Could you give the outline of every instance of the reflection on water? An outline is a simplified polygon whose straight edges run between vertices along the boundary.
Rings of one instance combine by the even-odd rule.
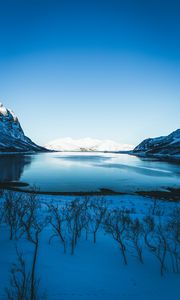
[[[97,155],[82,155],[78,154],[80,155],[73,155],[59,156],[55,157],[58,158],[62,160],[63,158],[66,161],[73,161],[88,162],[92,163],[94,161],[98,161],[100,162],[108,159],[108,158],[103,156]]]
[[[2,183],[4,182],[19,181],[23,172],[25,167],[29,165],[32,161],[32,156],[24,155],[4,155],[0,156],[0,182]]]
[[[107,168],[115,168],[123,170],[123,169],[126,170],[132,171],[137,173],[140,174],[151,176],[163,176],[168,177],[171,173],[170,171],[162,170],[153,168],[143,167],[131,166],[120,164],[107,163],[105,164],[100,164],[95,166],[97,166]]]
[[[180,180],[179,165],[166,162],[161,162],[148,159],[141,159],[136,157],[123,154],[97,153],[41,153],[43,154],[23,155],[16,155],[0,156],[0,182],[8,182],[17,181],[29,184],[29,187],[36,186],[42,191],[57,192],[83,192],[98,191],[101,189],[107,189],[119,192],[125,192],[139,190],[151,190],[160,189],[164,187],[180,187]]]

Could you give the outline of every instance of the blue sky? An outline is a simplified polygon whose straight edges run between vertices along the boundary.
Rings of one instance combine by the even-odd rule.
[[[72,1],[38,0],[34,1],[0,0],[0,101],[15,111],[19,118],[26,134],[38,143],[42,144],[55,138],[69,136],[75,138],[88,137],[113,139],[121,142],[135,144],[145,137],[162,135],[167,134],[179,127],[180,93],[180,1],[111,0]]]

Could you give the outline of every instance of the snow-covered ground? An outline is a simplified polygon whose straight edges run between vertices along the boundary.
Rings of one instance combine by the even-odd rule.
[[[62,138],[51,141],[45,145],[46,148],[51,150],[62,151],[97,151],[101,152],[106,151],[114,151],[116,152],[126,150],[132,150],[134,146],[127,144],[123,144],[110,140],[102,140],[89,138],[75,139],[69,137],[67,138]]]
[[[141,264],[136,257],[129,252],[128,255],[128,266],[124,265],[118,245],[102,228],[98,231],[96,244],[93,243],[93,236],[89,234],[87,241],[84,232],[78,241],[74,255],[71,255],[69,251],[64,255],[63,247],[58,238],[54,238],[50,245],[48,241],[52,233],[52,228],[49,224],[43,231],[41,236],[37,262],[37,274],[40,278],[39,293],[43,295],[42,299],[55,300],[107,300],[111,299],[116,300],[127,300],[132,299],[145,300],[170,300],[175,300],[180,298],[180,275],[172,273],[170,270],[162,277],[160,276],[158,260],[152,254],[145,250],[144,253],[144,264]],[[16,261],[15,244],[23,251],[26,261],[29,263],[33,252],[32,243],[28,242],[24,237],[19,240],[9,240],[9,229],[6,224],[1,224],[0,229],[0,300],[6,299],[3,289],[9,285],[9,273],[12,263]],[[153,204],[155,200],[138,196],[120,195],[116,196],[108,196],[104,197],[108,205],[108,209],[112,209],[116,207],[123,209],[128,209],[133,216],[141,219],[146,216]],[[46,214],[47,208],[46,204],[51,202],[61,207],[66,203],[74,200],[74,197],[62,196],[54,196],[40,195],[37,200],[42,204],[41,211]],[[170,202],[158,201],[158,205],[164,212],[165,218],[168,218],[175,207],[180,204]]]

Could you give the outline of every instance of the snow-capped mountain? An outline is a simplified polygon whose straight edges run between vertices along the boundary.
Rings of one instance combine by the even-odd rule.
[[[134,148],[130,145],[126,144],[121,144],[117,142],[115,142],[111,140],[103,140],[88,138],[77,139],[67,138],[62,138],[52,141],[45,145],[46,148],[50,150],[63,151],[97,151],[101,152],[108,151],[114,151],[116,152],[126,150],[131,150]]]
[[[137,147],[136,146],[132,152],[137,155],[146,156],[152,156],[160,158],[170,158],[179,159],[180,161],[180,129],[177,129],[177,130],[173,132],[167,136],[163,136],[155,138],[149,138],[142,141]]]
[[[3,152],[10,152],[31,151],[41,151],[45,150],[44,148],[39,146],[34,143],[27,137],[25,135],[22,129],[17,117],[11,110],[4,107],[2,103],[0,103],[0,151]]]

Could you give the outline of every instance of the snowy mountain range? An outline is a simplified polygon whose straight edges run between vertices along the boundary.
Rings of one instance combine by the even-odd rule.
[[[110,140],[104,140],[88,138],[77,139],[67,138],[62,138],[54,140],[46,144],[45,148],[37,145],[30,139],[25,135],[17,117],[11,110],[4,107],[2,103],[0,103],[0,152],[16,152],[39,151],[49,151],[46,149],[57,151],[82,151],[115,152],[128,151],[129,154],[137,155],[138,156],[151,157],[180,160],[180,129],[178,129],[167,136],[163,136],[155,138],[150,138],[146,139],[133,149],[133,146],[128,144],[121,144],[117,142]]]
[[[177,129],[177,130],[173,132],[167,136],[163,136],[155,138],[150,138],[146,139],[140,143],[137,147],[135,147],[131,154],[134,154],[140,156],[149,156],[159,158],[167,158],[171,159],[180,160],[180,129]]]
[[[67,138],[61,138],[52,141],[45,145],[46,148],[50,150],[63,151],[90,151],[94,151],[102,152],[107,151],[111,152],[111,151],[115,152],[128,150],[132,150],[133,146],[126,144],[121,144],[117,142],[110,140],[103,140],[88,138],[77,139]]]
[[[34,143],[27,137],[26,137],[24,133],[17,117],[12,110],[5,108],[1,102],[0,104],[0,151],[3,152],[12,152],[41,151],[45,150],[44,148],[39,146]]]

